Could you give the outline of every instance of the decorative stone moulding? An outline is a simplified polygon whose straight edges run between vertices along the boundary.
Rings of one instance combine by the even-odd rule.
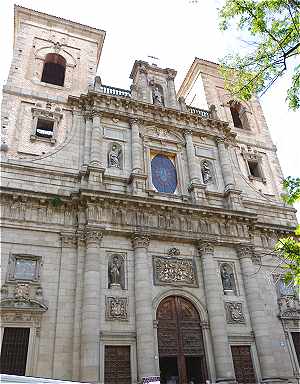
[[[106,297],[106,320],[117,320],[128,321],[128,298],[120,297]]]
[[[153,256],[154,285],[167,285],[186,286],[197,287],[198,285],[196,270],[194,260],[190,259],[183,259],[172,257],[163,257]]]

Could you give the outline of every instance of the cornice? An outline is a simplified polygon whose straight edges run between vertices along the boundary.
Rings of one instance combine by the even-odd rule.
[[[96,106],[102,112],[103,116],[115,117],[129,121],[137,119],[144,124],[154,124],[158,126],[171,128],[170,126],[181,131],[188,129],[193,133],[214,138],[217,137],[225,138],[229,141],[235,144],[235,138],[236,134],[232,131],[227,122],[204,117],[187,112],[181,111],[176,109],[163,107],[120,96],[115,96],[93,91],[89,91],[87,94],[83,94],[79,97],[69,96],[68,100],[68,104],[74,108],[85,110]]]

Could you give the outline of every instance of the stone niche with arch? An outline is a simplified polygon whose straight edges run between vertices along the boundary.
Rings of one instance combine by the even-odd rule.
[[[55,39],[49,38],[49,40],[40,39],[35,37],[33,45],[33,66],[32,81],[36,84],[53,87],[56,89],[64,89],[69,90],[73,88],[73,81],[78,59],[78,49],[69,47],[64,39]],[[51,80],[51,74],[54,69],[58,76]]]

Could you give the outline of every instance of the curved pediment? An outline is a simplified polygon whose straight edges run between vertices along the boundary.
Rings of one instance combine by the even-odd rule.
[[[172,131],[169,129],[156,126],[148,126],[150,127],[146,127],[143,133],[143,137],[154,140],[167,142],[172,143],[181,144],[185,143],[183,138],[180,134],[176,132],[176,133]]]
[[[5,298],[0,301],[0,309],[6,309],[23,310],[27,310],[39,312],[44,312],[48,310],[48,307],[43,303],[37,300],[33,299],[24,299],[22,300],[14,298]]]

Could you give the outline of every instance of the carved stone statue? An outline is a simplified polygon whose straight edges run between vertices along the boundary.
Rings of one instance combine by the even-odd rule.
[[[121,273],[122,261],[120,257],[116,255],[115,254],[112,258],[112,260],[109,266],[110,286],[110,288],[115,287],[120,287],[121,285]]]
[[[213,181],[213,178],[212,173],[210,168],[209,163],[206,159],[205,161],[203,161],[201,166],[201,170],[203,181],[204,184],[208,184],[208,183]]]
[[[231,267],[225,264],[224,263],[221,267],[221,275],[223,287],[224,291],[234,291],[235,289],[234,276]]]
[[[108,155],[108,166],[110,167],[121,168],[120,155],[121,157],[121,149],[116,145],[118,144],[113,144],[111,149]]]
[[[153,100],[153,104],[158,105],[163,105],[163,102],[161,93],[158,87],[157,86],[153,88],[152,93]]]

